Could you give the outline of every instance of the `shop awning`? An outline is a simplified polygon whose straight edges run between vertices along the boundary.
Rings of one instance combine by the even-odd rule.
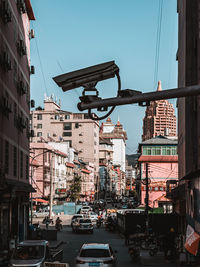
[[[27,183],[19,181],[20,180],[12,179],[6,179],[6,184],[11,187],[17,192],[36,192],[36,191],[32,186],[32,185],[27,182]]]
[[[39,202],[43,203],[48,204],[49,202],[43,199],[33,199],[33,201],[38,202]]]

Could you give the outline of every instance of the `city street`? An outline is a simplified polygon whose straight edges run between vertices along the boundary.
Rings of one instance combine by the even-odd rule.
[[[58,240],[61,240],[66,243],[63,246],[64,253],[63,254],[63,262],[66,262],[70,264],[70,267],[75,265],[75,258],[77,255],[79,250],[83,243],[95,242],[104,243],[108,243],[112,246],[113,250],[117,250],[116,257],[117,255],[117,266],[140,266],[138,265],[133,265],[133,263],[130,258],[128,253],[128,249],[124,244],[124,239],[123,239],[117,234],[105,231],[106,230],[102,228],[98,229],[95,228],[93,234],[82,233],[78,234],[79,233],[73,233],[70,226],[65,226],[63,230],[60,232],[58,232]]]
[[[117,266],[124,266],[128,267],[130,266],[134,267],[149,266],[159,266],[172,267],[177,265],[170,262],[167,262],[164,260],[163,253],[161,253],[153,257],[149,256],[147,251],[142,251],[141,260],[135,264],[130,258],[128,252],[128,248],[124,244],[124,240],[119,234],[115,233],[108,232],[103,228],[98,229],[94,228],[94,234],[86,234],[82,233],[82,234],[73,233],[70,226],[65,226],[61,232],[58,232],[58,240],[64,241],[63,248],[63,262],[69,263],[70,267],[75,266],[75,258],[77,255],[79,250],[83,243],[92,242],[97,242],[108,243],[112,246],[113,250],[117,250],[116,256],[117,258]]]

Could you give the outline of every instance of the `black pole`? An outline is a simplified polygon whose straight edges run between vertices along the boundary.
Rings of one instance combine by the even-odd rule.
[[[146,188],[145,205],[145,216],[146,228],[146,232],[148,235],[149,225],[149,218],[148,214],[149,206],[149,189],[148,185],[149,187],[148,176],[148,163],[146,163],[146,176],[145,180]]]
[[[200,93],[200,85],[193,85],[195,86],[191,86],[180,88],[171,89],[153,92],[143,93],[131,96],[121,97],[116,97],[98,100],[87,103],[82,102],[78,103],[78,109],[81,111],[85,110],[90,109],[105,107],[109,107],[122,105],[138,103],[142,103],[152,101],[166,99],[178,98],[183,97],[199,95]]]

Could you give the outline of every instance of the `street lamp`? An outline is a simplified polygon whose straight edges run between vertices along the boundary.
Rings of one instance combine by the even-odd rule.
[[[53,183],[52,170],[50,169],[50,200],[49,204],[50,204],[49,216],[51,219],[52,211],[52,191],[53,191],[52,187]],[[33,177],[33,160],[37,157],[41,155],[45,155],[43,154],[50,152],[54,152],[54,150],[48,149],[47,150],[32,157],[32,155],[31,158],[32,158],[31,163],[31,185],[32,187]],[[31,224],[32,226],[32,222],[33,208],[33,202],[32,191],[31,194]],[[50,167],[51,169],[52,168],[52,164],[53,156],[52,154]]]

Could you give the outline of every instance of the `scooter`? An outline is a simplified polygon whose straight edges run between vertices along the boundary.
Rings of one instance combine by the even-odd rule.
[[[56,230],[60,231],[62,228],[62,224],[59,222],[57,222],[55,226]]]

